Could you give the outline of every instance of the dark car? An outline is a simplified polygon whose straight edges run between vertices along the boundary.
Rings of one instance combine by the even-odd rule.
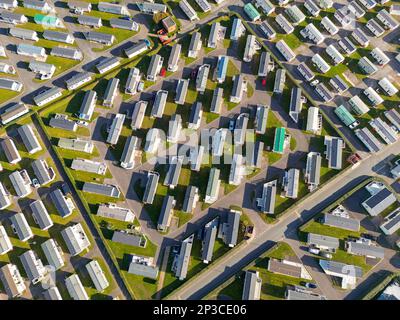
[[[301,282],[301,285],[305,287],[310,289],[314,289],[317,288],[317,285],[313,283],[307,282]]]
[[[370,234],[364,233],[362,233],[361,236],[363,238],[368,239],[375,242],[377,241],[377,237]]]
[[[194,79],[196,78],[198,70],[196,69],[198,68],[196,68],[192,70],[191,74],[191,78]]]

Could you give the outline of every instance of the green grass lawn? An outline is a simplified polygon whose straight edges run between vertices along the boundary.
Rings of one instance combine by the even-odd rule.
[[[2,104],[14,98],[23,92],[17,92],[9,90],[4,89],[0,89],[0,104]]]

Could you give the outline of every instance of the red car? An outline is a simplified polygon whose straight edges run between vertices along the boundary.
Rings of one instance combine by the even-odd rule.
[[[266,86],[267,82],[265,78],[262,80],[262,86]]]
[[[166,71],[165,67],[163,67],[160,72],[160,76],[163,77],[165,77],[166,73]]]

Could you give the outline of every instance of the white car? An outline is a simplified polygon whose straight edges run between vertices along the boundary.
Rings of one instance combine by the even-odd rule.
[[[319,80],[317,79],[315,80],[314,80],[309,84],[312,86],[317,86],[315,85],[319,84]]]
[[[39,188],[40,186],[40,184],[37,178],[33,178],[32,180],[32,184],[34,187],[35,188]]]

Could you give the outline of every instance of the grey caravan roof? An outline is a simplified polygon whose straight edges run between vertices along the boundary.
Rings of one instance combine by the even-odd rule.
[[[48,40],[51,40],[65,43],[66,41],[67,43],[68,38],[71,37],[68,33],[56,31],[49,30],[45,30],[43,33],[43,37]]]
[[[188,213],[192,212],[194,203],[195,197],[198,193],[198,188],[194,186],[189,185],[186,190],[185,195],[182,211]]]
[[[57,243],[52,239],[50,238],[41,244],[42,251],[43,251],[47,260],[47,262],[57,270],[61,269],[65,264],[65,263]]]
[[[43,292],[44,299],[47,300],[62,300],[61,294],[60,293],[57,287],[52,287],[47,290]]]
[[[146,49],[147,51],[147,45],[145,41],[139,41],[139,42],[134,44],[130,47],[126,49],[124,49],[124,52],[127,57],[131,58],[135,56],[139,53]]]
[[[40,150],[41,146],[32,129],[31,125],[27,124],[25,124],[17,129],[18,133],[20,136],[27,151],[30,152],[34,150]]]
[[[143,198],[143,202],[145,203],[152,204],[153,202],[158,183],[159,179],[159,174],[156,172],[149,172],[148,177],[146,184],[145,190]]]
[[[56,189],[50,193],[50,197],[57,211],[63,218],[66,217],[72,213],[72,211],[69,207],[66,200],[64,195],[60,189]]]
[[[257,107],[256,116],[256,120],[255,127],[256,133],[264,134],[266,130],[268,115],[270,107],[262,105],[258,105]]]
[[[123,162],[130,162],[132,158],[134,158],[135,151],[137,150],[138,142],[138,138],[135,136],[129,136],[126,141],[121,157],[120,161]]]
[[[215,241],[217,235],[218,227],[218,223],[219,219],[215,217],[215,219],[206,224],[204,228],[203,246],[202,249],[202,260],[210,261],[212,260],[213,252]]]
[[[131,234],[119,231],[114,231],[112,238],[112,241],[115,242],[127,245],[138,247],[144,247],[146,242],[146,239],[140,234]]]
[[[53,226],[53,222],[46,208],[41,200],[36,200],[30,204],[30,207],[32,211],[32,213],[40,228],[40,229],[45,230]]]
[[[94,101],[94,103],[95,103],[97,96],[97,92],[93,90],[90,90],[86,91],[84,96],[83,101],[81,105],[79,113],[82,114],[90,116],[92,115],[93,111],[94,108],[92,106]]]
[[[191,236],[182,241],[181,248],[179,254],[177,258],[177,263],[175,275],[181,280],[185,279],[187,275],[188,266],[189,264],[192,247],[192,246],[194,235],[192,234]]]
[[[314,245],[326,247],[332,249],[338,249],[339,247],[339,239],[337,238],[323,235],[311,233],[308,233],[307,243],[308,245],[312,244]]]
[[[157,91],[153,106],[151,111],[151,115],[154,117],[161,118],[163,115],[164,109],[167,102],[168,92],[169,91],[164,90],[160,90],[158,91]]]
[[[240,213],[231,211],[226,215],[228,215],[227,220],[228,229],[227,230],[228,234],[226,236],[226,240],[227,244],[237,245],[238,234],[240,222]]]
[[[390,190],[385,187],[374,195],[367,199],[365,202],[366,205],[374,210],[379,210],[377,211],[381,212],[388,207],[397,200],[396,199],[396,198]]]
[[[53,117],[52,117],[49,122],[49,124],[51,127],[58,128],[70,131],[75,131],[77,126],[76,122],[62,117],[57,118]]]
[[[62,92],[64,90],[58,87],[53,87],[33,97],[33,99],[36,104],[40,104],[43,101],[49,98]]]
[[[360,243],[351,241],[347,243],[348,247],[348,252],[354,254],[358,255],[375,257],[381,259],[385,258],[384,257],[384,248],[372,245],[369,245],[365,243]]]
[[[97,70],[101,73],[103,73],[105,69],[112,65],[118,63],[119,65],[119,58],[115,57],[111,57],[103,60],[99,63],[96,66]]]
[[[323,223],[330,226],[347,230],[355,231],[359,231],[360,227],[360,221],[356,219],[343,217],[336,215],[325,213],[324,216],[324,221]]]
[[[83,186],[82,191],[90,193],[93,193],[111,197],[118,198],[119,198],[120,194],[119,190],[116,186],[107,184],[102,184],[87,182],[85,182]]]
[[[128,273],[138,275],[147,278],[156,279],[158,274],[158,268],[156,267],[150,266],[143,264],[131,262],[129,266]]]
[[[177,104],[184,104],[185,102],[187,91],[188,91],[189,81],[188,79],[179,79],[177,84],[175,102]]]
[[[115,18],[111,18],[109,21],[110,25],[115,28],[125,29],[129,30],[133,30],[135,25],[135,22],[133,21],[122,19]]]
[[[31,165],[34,173],[35,175],[38,179],[40,184],[45,184],[52,180],[54,176],[54,173],[49,170],[46,160],[38,159],[34,161],[33,161]]]
[[[120,80],[117,78],[113,78],[108,81],[108,82],[104,96],[103,101],[104,99],[104,103],[111,104],[111,102],[113,98],[116,94],[118,89],[118,87]]]
[[[93,78],[92,77],[89,72],[81,72],[77,74],[66,80],[65,81],[66,87],[69,88],[84,80],[84,79],[91,78]]]
[[[198,101],[197,101],[193,103],[190,114],[189,119],[189,123],[192,124],[197,124],[198,120],[199,120],[200,114],[202,110],[202,103]]]
[[[167,173],[164,182],[165,185],[171,186],[176,186],[178,183],[179,177],[180,175],[183,162],[183,158],[181,157],[173,156],[169,164]]]
[[[31,237],[33,234],[31,229],[29,226],[23,213],[16,213],[10,217],[10,220],[15,229],[19,239],[25,239]]]
[[[166,195],[168,196],[165,196],[163,202],[159,217],[158,222],[159,229],[164,229],[164,231],[167,227],[168,222],[174,205],[174,197],[170,195]]]
[[[223,88],[219,87],[217,87],[214,91],[212,100],[211,105],[211,109],[210,107],[211,112],[219,114],[221,111],[222,106],[223,102]]]
[[[245,274],[245,279],[243,288],[242,299],[245,300],[258,300],[259,298],[259,288],[262,287],[258,284],[262,281],[261,280],[257,275],[255,271],[246,271]]]
[[[58,47],[53,47],[51,50],[50,55],[55,56],[59,56],[77,60],[78,58],[79,60],[82,56],[82,54],[80,50],[75,48],[62,47],[56,46]]]
[[[41,277],[42,275],[40,271],[43,266],[42,262],[38,259],[37,258],[35,254],[32,250],[28,250],[21,255],[19,257],[22,264],[29,280],[32,281]]]

